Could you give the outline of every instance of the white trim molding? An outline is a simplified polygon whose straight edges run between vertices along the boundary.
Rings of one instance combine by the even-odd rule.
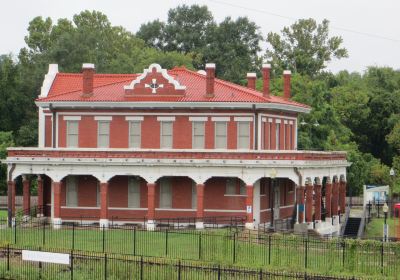
[[[140,75],[128,85],[124,86],[125,91],[126,90],[133,90],[136,84],[140,84],[141,81],[150,73],[152,73],[152,71],[155,67],[157,73],[161,73],[164,78],[171,84],[174,85],[175,90],[185,90],[186,86],[181,85],[180,83],[171,76],[168,73],[166,69],[162,69],[160,65],[155,63],[154,63],[150,65],[148,69],[144,69],[142,74]]]
[[[253,121],[253,117],[234,117],[234,121],[239,122],[251,122]]]
[[[189,119],[189,121],[194,122],[204,122],[208,121],[208,117],[203,117],[199,116],[201,117],[194,116],[190,116]]]
[[[64,121],[79,121],[81,120],[81,116],[63,116]]]
[[[125,119],[127,121],[143,121],[144,119],[144,117],[142,116],[126,116]]]
[[[94,210],[98,210],[101,208],[99,207],[91,207],[87,206],[89,207],[83,206],[61,206],[62,209],[81,209]]]
[[[223,209],[204,209],[205,212],[219,212],[224,213],[222,212],[229,213],[245,213],[246,211],[247,210],[242,210],[238,209],[240,210]]]
[[[49,64],[48,72],[45,76],[41,89],[41,94],[40,92],[39,98],[43,98],[48,96],[48,94],[56,76],[58,73],[58,64]]]
[[[230,121],[230,117],[213,117],[210,119],[214,122],[228,122]]]
[[[176,120],[175,116],[158,116],[157,119],[157,121],[174,121]]]
[[[112,121],[112,116],[96,116],[93,118],[97,121]]]
[[[175,208],[155,208],[156,211],[176,211],[191,212],[196,211],[198,210],[191,208],[193,209],[189,209],[181,208],[183,209]]]

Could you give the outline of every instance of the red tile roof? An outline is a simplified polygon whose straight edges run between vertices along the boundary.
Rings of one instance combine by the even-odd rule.
[[[186,86],[186,91],[184,96],[159,96],[155,95],[147,96],[139,96],[127,97],[125,94],[124,86],[129,85],[139,74],[95,74],[94,79],[94,91],[91,97],[82,98],[82,73],[57,73],[47,97],[37,99],[41,102],[68,101],[91,102],[125,102],[129,101],[142,102],[150,101],[181,102],[238,102],[261,103],[275,103],[291,105],[306,108],[310,106],[276,96],[263,97],[261,92],[223,80],[215,79],[215,96],[212,98],[205,98],[206,80],[205,75],[189,70],[183,67],[177,67],[168,71],[168,74],[174,77],[181,85]]]

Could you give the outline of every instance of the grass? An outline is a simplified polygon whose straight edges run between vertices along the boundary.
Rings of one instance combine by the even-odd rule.
[[[0,241],[4,244],[8,243],[27,248],[39,248],[47,250],[55,249],[61,249],[66,251],[75,250],[161,257],[173,259],[196,260],[229,265],[233,264],[245,267],[262,268],[269,266],[282,269],[288,268],[300,271],[307,269],[308,271],[328,274],[339,273],[382,276],[397,276],[400,272],[400,244],[384,244],[384,251],[383,260],[381,255],[382,243],[374,241],[363,241],[349,240],[345,242],[333,239],[329,241],[307,240],[299,237],[278,235],[270,236],[256,236],[244,237],[240,234],[234,238],[230,232],[225,230],[196,232],[170,231],[147,231],[127,229],[99,230],[93,227],[89,227],[84,229],[63,227],[63,229],[55,230],[48,226],[18,227],[16,231],[5,227],[0,230]]]
[[[0,210],[0,219],[7,219],[8,215],[8,214],[7,210]]]
[[[382,218],[373,218],[368,224],[366,228],[365,235],[363,235],[367,238],[370,238],[383,237],[383,231],[384,219]],[[387,218],[387,223],[389,227],[389,237],[395,237],[395,232],[394,219],[392,218]]]

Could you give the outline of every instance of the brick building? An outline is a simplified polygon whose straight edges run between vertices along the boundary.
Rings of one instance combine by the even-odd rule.
[[[85,220],[98,222],[103,226],[108,226],[110,220],[123,223],[145,221],[148,229],[154,229],[160,218],[187,217],[197,218],[196,227],[203,228],[203,217],[220,216],[246,216],[246,227],[251,228],[295,217],[296,223],[325,232],[337,231],[339,227],[339,215],[344,213],[346,186],[346,153],[340,152],[298,151],[297,146],[298,113],[309,113],[310,107],[290,100],[290,71],[283,72],[284,86],[283,97],[270,95],[269,85],[270,67],[263,64],[263,92],[255,90],[256,73],[247,73],[248,86],[244,87],[215,78],[215,64],[207,64],[206,69],[195,72],[182,67],[166,70],[154,63],[140,74],[96,74],[94,64],[83,64],[82,73],[58,73],[58,65],[51,65],[43,83],[41,93],[36,102],[39,112],[39,144],[37,148],[9,148],[7,157],[9,206],[14,216],[15,210],[15,180],[22,176],[24,196],[24,209],[28,211],[32,175],[38,176],[38,204],[44,208],[42,213],[58,225],[65,221]],[[321,219],[322,205],[326,209],[325,220]]]

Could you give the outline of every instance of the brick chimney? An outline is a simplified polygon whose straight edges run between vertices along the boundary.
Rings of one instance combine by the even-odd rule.
[[[94,64],[86,63],[85,62],[82,66],[83,81],[82,96],[83,97],[89,97],[93,95],[93,90],[94,78],[95,68]]]
[[[263,64],[262,66],[263,84],[263,96],[265,97],[269,97],[270,95],[270,71],[271,65],[269,64]]]
[[[289,70],[284,70],[283,74],[284,84],[284,99],[289,100],[291,96],[291,71]]]
[[[205,68],[206,70],[206,96],[207,98],[211,98],[214,97],[214,92],[215,74],[215,69],[216,67],[214,63],[207,63]]]
[[[254,90],[256,89],[256,80],[257,78],[256,73],[247,73],[247,87]]]

